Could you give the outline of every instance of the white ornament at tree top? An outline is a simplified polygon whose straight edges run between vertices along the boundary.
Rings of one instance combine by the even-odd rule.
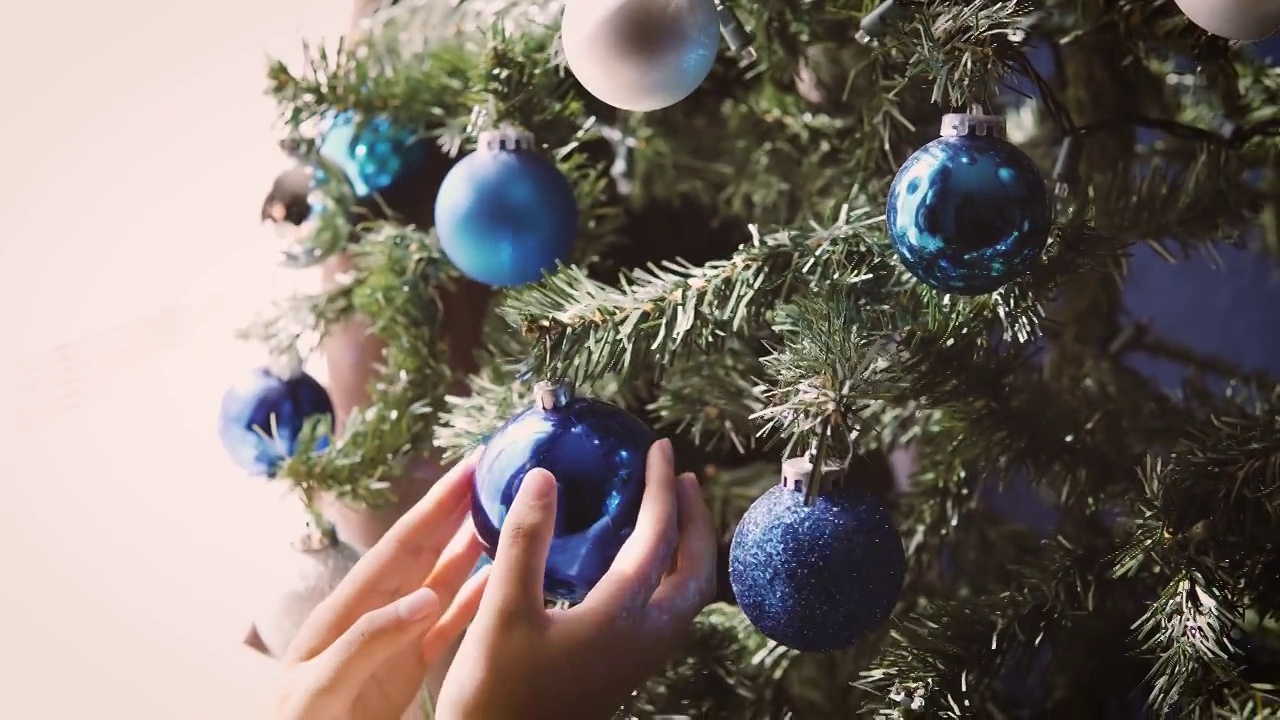
[[[1175,0],[1176,4],[1191,21],[1208,32],[1230,40],[1250,42],[1261,40],[1280,30],[1280,0]]]
[[[562,41],[566,61],[571,71],[587,91],[602,101],[620,109],[634,111],[652,111],[675,104],[695,91],[710,73],[718,51],[721,36],[716,0],[567,0],[562,23]]]

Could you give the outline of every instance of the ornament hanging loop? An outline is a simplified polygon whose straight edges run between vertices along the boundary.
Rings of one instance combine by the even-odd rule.
[[[572,384],[566,381],[541,381],[535,384],[533,393],[536,406],[545,411],[549,411],[566,405],[574,398],[574,388]]]

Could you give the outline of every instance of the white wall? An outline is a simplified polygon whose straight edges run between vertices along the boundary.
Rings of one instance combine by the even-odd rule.
[[[295,516],[274,489],[243,477],[224,458],[213,435],[217,402],[229,378],[256,362],[255,348],[236,346],[230,334],[257,309],[312,279],[274,268],[270,243],[256,220],[261,201],[282,162],[274,147],[273,106],[263,93],[266,52],[297,56],[300,33],[336,36],[349,18],[350,0],[224,0],[212,3],[72,0],[55,3],[11,3],[1,10],[0,194],[0,312],[4,325],[0,380],[0,718],[239,718],[270,675],[237,645],[267,568],[257,559],[296,530]]]

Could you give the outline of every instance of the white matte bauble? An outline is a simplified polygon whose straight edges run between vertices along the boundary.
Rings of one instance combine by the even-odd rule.
[[[280,657],[288,647],[309,615],[337,586],[359,559],[360,553],[350,545],[334,540],[316,542],[313,536],[309,536],[291,546],[286,546],[269,555],[271,584],[267,587],[259,587],[261,600],[252,621],[265,648],[275,657]]]
[[[1176,4],[1191,21],[1208,32],[1230,40],[1250,42],[1261,40],[1280,30],[1280,0],[1175,0]]]
[[[695,91],[709,74],[715,61],[720,41],[718,16],[715,0],[567,0],[562,23],[562,43],[567,64],[580,83],[598,99],[620,109],[634,111],[650,111],[674,105]]]

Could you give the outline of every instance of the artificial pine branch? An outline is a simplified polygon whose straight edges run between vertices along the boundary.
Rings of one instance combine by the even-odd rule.
[[[408,459],[429,447],[436,412],[454,375],[446,350],[438,335],[441,319],[440,293],[447,288],[455,272],[442,256],[435,236],[391,223],[376,223],[363,232],[362,241],[348,250],[354,269],[341,296],[349,299],[351,313],[371,320],[371,331],[387,343],[381,370],[369,389],[370,405],[345,419],[343,435],[324,453],[297,453],[286,461],[280,473],[306,483],[310,488],[332,492],[341,499],[375,507],[392,501],[390,483]]]
[[[648,407],[657,427],[687,437],[699,446],[713,452],[722,449],[732,449],[740,455],[745,454],[756,445],[756,430],[751,417],[763,407],[763,402],[754,394],[755,380],[762,370],[759,359],[759,342],[729,341],[718,353],[690,359],[674,365],[665,371],[660,395]]]
[[[467,0],[404,2],[336,52],[314,47],[302,73],[273,66],[272,89],[292,130],[337,109],[418,126],[456,155],[485,123],[514,119],[534,131],[570,177],[582,208],[582,237],[569,268],[508,296],[501,315],[527,337],[496,333],[466,399],[438,397],[451,374],[436,340],[431,292],[448,278],[438,255],[415,265],[371,235],[352,247],[358,266],[351,286],[309,299],[255,333],[277,345],[357,313],[371,317],[390,346],[371,412],[353,418],[335,451],[299,454],[284,471],[348,498],[376,503],[402,459],[432,444],[457,452],[474,445],[526,402],[525,383],[549,375],[569,375],[589,392],[650,410],[659,425],[733,451],[760,450],[753,428],[798,448],[822,439],[837,451],[918,444],[919,470],[897,508],[911,564],[902,612],[911,613],[867,675],[876,708],[888,716],[1042,711],[1047,716],[1094,716],[1078,689],[1098,687],[1097,657],[1140,646],[1120,631],[1143,617],[1133,604],[1157,597],[1139,630],[1159,707],[1181,712],[1265,716],[1273,707],[1264,683],[1232,676],[1247,665],[1230,638],[1241,613],[1279,596],[1274,514],[1275,401],[1263,391],[1253,406],[1214,398],[1198,384],[1178,398],[1166,394],[1124,364],[1130,352],[1160,352],[1206,372],[1262,383],[1238,367],[1172,350],[1141,333],[1132,342],[1087,299],[1051,316],[1062,289],[1082,284],[1115,296],[1133,245],[1149,241],[1171,258],[1238,238],[1245,227],[1263,221],[1267,246],[1277,248],[1275,168],[1280,144],[1268,137],[1210,140],[1216,117],[1259,126],[1277,120],[1280,74],[1194,28],[1170,1],[1050,0],[1034,13],[1020,3],[928,0],[876,48],[846,47],[868,1],[767,0],[738,7],[757,34],[762,63],[745,73],[724,58],[699,93],[663,112],[621,116],[586,95],[560,66],[555,39],[560,3]],[[1044,37],[1068,62],[1053,82],[1033,77],[1043,99],[1029,153],[1048,164],[1062,135],[1090,126],[1074,214],[1059,218],[1046,256],[1026,277],[987,297],[961,298],[934,293],[902,273],[884,236],[881,197],[901,160],[936,135],[937,114],[981,101],[1012,73],[1027,74],[1024,32]],[[852,670],[878,649],[874,640],[830,665],[768,649],[735,610],[717,607],[705,613],[688,654],[640,694],[636,712],[689,712],[718,717],[765,717],[788,710],[816,717],[845,713]],[[783,228],[751,239],[729,258],[700,265],[671,261],[599,282],[615,247],[652,244],[654,229],[631,220],[670,202],[694,203],[710,224]],[[1024,478],[1058,504],[1057,537],[1045,540],[996,519],[982,499],[991,489]],[[778,478],[776,463],[705,469],[707,494],[726,535],[755,496]],[[1120,110],[1200,126],[1139,155],[1127,136],[1135,121]],[[1049,654],[1048,684],[1032,700],[1013,696],[1001,674],[1024,673],[1036,652]],[[1200,86],[1175,89],[1157,49],[1196,58]],[[1116,530],[1105,513],[1127,505],[1130,518]],[[435,280],[403,290],[402,280],[438,270]],[[1170,454],[1141,473],[1146,454]],[[1040,343],[1056,348],[1051,362],[1041,362]],[[390,235],[416,232],[386,224]]]
[[[1152,701],[1163,711],[1207,712],[1224,693],[1244,691],[1239,675],[1243,657],[1229,637],[1248,606],[1265,614],[1275,610],[1280,591],[1276,570],[1280,565],[1280,385],[1229,398],[1217,411],[1190,425],[1166,459],[1150,459],[1144,474],[1145,497],[1134,503],[1135,515],[1128,546],[1116,558],[1115,573],[1129,577],[1153,562],[1166,583],[1160,597],[1151,605],[1137,629],[1145,649],[1157,657],[1151,673]]]
[[[699,267],[677,261],[624,273],[615,288],[593,280],[576,268],[566,268],[542,283],[514,290],[500,312],[535,340],[535,373],[579,380],[614,373],[626,378],[660,375],[661,368],[695,352],[715,352],[731,336],[739,336],[760,325],[771,307],[807,284],[854,283],[895,273],[874,228],[880,221],[867,210],[854,210],[831,227],[804,233],[787,231],[764,236],[753,228],[753,238],[731,257]]]

